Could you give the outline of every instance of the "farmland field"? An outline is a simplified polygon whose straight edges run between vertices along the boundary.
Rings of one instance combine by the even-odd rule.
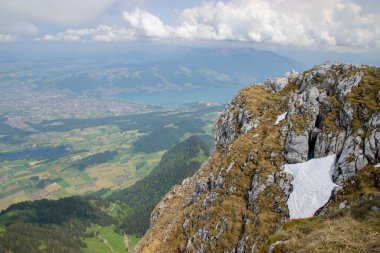
[[[127,188],[146,176],[155,168],[164,153],[172,146],[193,135],[199,135],[210,141],[217,112],[221,110],[221,106],[211,106],[194,105],[181,108],[163,110],[156,112],[90,119],[69,119],[53,120],[28,124],[34,131],[15,128],[6,125],[2,116],[4,126],[0,143],[0,210],[5,209],[11,204],[27,200],[35,200],[43,198],[54,199],[75,195],[86,195],[105,189],[101,194],[109,194],[110,191]],[[1,141],[2,139],[11,141]]]
[[[102,227],[98,225],[92,224],[90,228],[88,228],[86,232],[92,237],[85,238],[85,242],[88,248],[83,248],[83,253],[104,252],[111,252],[118,253],[127,252],[125,246],[125,240],[124,236],[114,232],[114,226]]]

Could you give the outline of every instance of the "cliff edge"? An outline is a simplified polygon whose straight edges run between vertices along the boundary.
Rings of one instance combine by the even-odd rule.
[[[380,68],[334,63],[325,63],[302,73],[291,72],[282,77],[242,89],[225,109],[216,125],[215,150],[193,177],[185,179],[182,184],[174,187],[156,206],[151,216],[150,228],[136,248],[136,252],[289,252],[296,250],[310,252],[307,246],[313,241],[312,237],[302,244],[297,237],[311,235],[302,234],[300,228],[310,227],[311,232],[323,227],[324,222],[332,222],[338,219],[350,219],[355,210],[361,220],[344,221],[359,228],[362,220],[375,218],[379,221],[380,201],[380,95]],[[380,250],[380,245],[372,238],[379,238],[379,223],[368,221],[366,248]]]

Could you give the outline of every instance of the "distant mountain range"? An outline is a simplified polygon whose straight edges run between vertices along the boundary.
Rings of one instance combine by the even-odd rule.
[[[3,72],[0,78],[0,82],[6,85],[21,84],[41,89],[50,88],[55,88],[82,93],[83,92],[95,91],[103,95],[111,95],[128,92],[155,91],[176,90],[200,88],[227,87],[236,87],[233,93],[239,88],[254,82],[261,82],[270,77],[276,77],[290,70],[300,70],[304,68],[301,64],[294,60],[269,51],[261,51],[249,48],[199,48],[183,47],[172,49],[158,47],[144,51],[126,51],[122,49],[109,52],[100,50],[93,56],[72,53],[65,55],[53,56],[49,58],[27,57],[21,61],[14,61],[6,54],[3,60]]]
[[[152,54],[138,53],[131,53],[114,58],[111,60],[104,62],[102,66],[97,66],[97,62],[90,62],[88,67],[85,71],[81,70],[75,71],[57,79],[52,83],[55,87],[77,91],[93,89],[110,88],[114,90],[118,88],[126,89],[129,91],[157,91],[207,87],[230,86],[241,86],[254,82],[259,82],[263,81],[268,77],[275,77],[287,71],[294,69],[298,70],[303,69],[303,66],[294,60],[268,51],[260,51],[252,49],[243,49],[239,48],[231,49],[193,48],[186,48],[169,54],[161,53]]]

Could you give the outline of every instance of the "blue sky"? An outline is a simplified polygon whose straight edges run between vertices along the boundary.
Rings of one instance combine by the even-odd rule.
[[[72,43],[81,43],[85,42],[102,43],[148,41],[152,43],[172,43],[192,45],[211,43],[216,46],[224,45],[267,49],[284,53],[292,51],[296,54],[305,55],[309,52],[313,54],[346,56],[367,59],[373,61],[380,56],[380,1],[376,0],[226,0],[222,1],[200,0],[128,0],[0,0],[0,41],[6,43],[29,41],[36,43],[47,41],[51,43],[63,42]]]

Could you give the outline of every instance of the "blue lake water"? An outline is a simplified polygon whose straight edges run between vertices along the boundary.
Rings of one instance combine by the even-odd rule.
[[[0,153],[0,160],[9,160],[28,159],[37,159],[35,160],[48,159],[57,158],[68,154],[71,152],[66,147],[60,146],[58,147],[49,147],[45,148],[29,149],[12,152],[4,153]]]
[[[152,92],[142,92],[126,93],[115,95],[116,96],[107,97],[108,99],[125,100],[141,104],[153,105],[169,107],[173,107],[180,106],[184,104],[193,103],[197,103],[202,101],[207,102],[213,102],[221,104],[225,104],[230,102],[240,88],[238,87],[220,87],[214,88],[193,89],[181,90],[170,91]]]

